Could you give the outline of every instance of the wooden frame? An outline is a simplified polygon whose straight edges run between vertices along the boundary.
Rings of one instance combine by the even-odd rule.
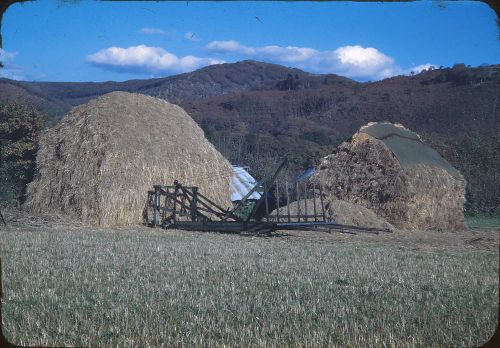
[[[143,214],[144,223],[153,227],[174,228],[184,230],[208,231],[228,233],[268,233],[278,230],[305,230],[349,233],[364,232],[378,234],[379,231],[390,232],[389,230],[343,225],[327,219],[325,209],[322,186],[308,181],[294,183],[297,206],[297,214],[290,214],[290,186],[287,181],[282,186],[275,180],[287,161],[284,160],[274,172],[272,176],[265,177],[236,204],[232,210],[224,209],[200,192],[196,186],[183,186],[176,180],[172,186],[155,185],[148,194]],[[252,193],[256,191],[258,187],[264,187],[264,191],[253,207],[251,213],[243,219],[238,216],[237,212],[245,207],[245,204]],[[280,212],[281,201],[279,187],[285,187],[287,214]],[[276,214],[271,214],[269,196],[274,190],[275,198]],[[264,204],[266,214],[261,218],[256,219],[258,208]],[[309,212],[307,201],[312,196],[313,202],[313,211]],[[304,212],[302,212],[302,201],[303,200]]]

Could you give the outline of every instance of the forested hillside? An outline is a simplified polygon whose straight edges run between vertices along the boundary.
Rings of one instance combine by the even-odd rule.
[[[500,126],[499,118],[500,65],[471,68],[459,63],[452,68],[429,70],[414,76],[399,76],[377,82],[360,83],[335,75],[315,75],[277,65],[250,61],[210,66],[194,72],[165,78],[122,82],[80,83],[19,82],[4,79],[0,80],[0,100],[28,103],[48,114],[47,126],[52,126],[73,106],[110,91],[121,90],[147,94],[166,99],[184,107],[203,128],[208,138],[232,162],[251,166],[258,177],[285,154],[291,159],[295,170],[317,163],[321,157],[330,153],[362,125],[372,121],[384,121],[399,122],[418,133],[463,173],[469,183],[467,190],[467,209],[471,212],[498,212],[500,204]]]

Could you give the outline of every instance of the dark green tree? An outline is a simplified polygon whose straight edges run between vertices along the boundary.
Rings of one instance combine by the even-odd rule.
[[[38,149],[38,140],[43,124],[43,116],[33,107],[13,102],[0,105],[0,200],[4,204],[17,206],[25,201],[26,185],[32,180],[35,169],[36,154]]]

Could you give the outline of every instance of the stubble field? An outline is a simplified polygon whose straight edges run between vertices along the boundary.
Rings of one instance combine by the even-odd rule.
[[[6,214],[9,225],[0,227],[0,255],[2,262],[2,319],[4,335],[10,342],[21,345],[62,346],[301,346],[475,346],[483,344],[493,335],[498,319],[498,240],[499,230],[495,226],[462,233],[443,232],[409,233],[400,232],[382,235],[347,235],[319,232],[284,232],[270,238],[154,229],[143,227],[109,230],[97,229],[46,218],[20,218],[14,214]]]

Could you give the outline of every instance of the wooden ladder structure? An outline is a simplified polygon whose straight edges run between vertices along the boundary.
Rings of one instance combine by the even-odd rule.
[[[278,175],[287,162],[286,158],[272,174],[265,177],[260,181],[231,209],[225,209],[201,193],[196,186],[184,186],[177,181],[172,185],[168,186],[156,185],[149,191],[143,213],[143,222],[149,226],[187,230],[220,232],[229,233],[270,233],[277,230],[311,230],[334,231],[348,233],[364,232],[377,234],[381,231],[389,231],[366,227],[351,226],[339,224],[327,218],[323,196],[323,189],[320,185],[307,181],[296,181],[293,186],[286,182],[280,186],[277,180]],[[261,197],[255,202],[250,202],[249,198],[255,191],[262,189]],[[296,196],[297,211],[292,214],[290,210],[291,197]],[[279,209],[286,205],[286,214]],[[247,211],[251,208],[250,213],[242,214],[242,212]],[[276,208],[271,212],[271,208]]]

